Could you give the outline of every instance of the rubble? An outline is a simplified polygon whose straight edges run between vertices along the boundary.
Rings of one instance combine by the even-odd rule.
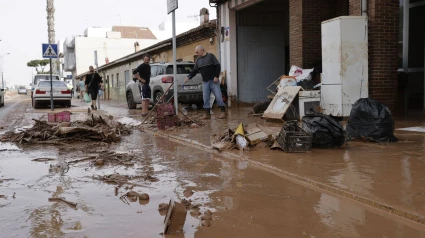
[[[51,144],[62,145],[79,142],[98,141],[109,143],[120,141],[121,136],[130,135],[131,130],[118,122],[104,120],[101,116],[97,117],[93,116],[85,121],[79,121],[70,123],[68,122],[63,122],[58,124],[54,123],[48,123],[44,121],[33,119],[35,123],[32,127],[16,132],[8,132],[0,139],[3,141],[8,141],[21,144]]]
[[[168,206],[170,206],[166,203],[162,203],[160,204],[159,205],[158,210],[160,211],[164,211],[168,210]]]

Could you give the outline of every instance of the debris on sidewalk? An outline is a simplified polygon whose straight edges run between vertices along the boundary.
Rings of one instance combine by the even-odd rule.
[[[352,108],[348,122],[346,128],[348,134],[350,138],[354,139],[358,139],[381,143],[384,142],[396,142],[399,140],[393,135],[395,127],[395,123],[391,115],[389,108],[373,99],[367,98],[362,98],[355,102]]]
[[[266,134],[262,128],[262,126],[256,123],[251,123],[253,124],[248,124],[245,129],[246,129],[246,137],[251,147],[258,144],[262,142],[266,142],[272,139],[272,135],[270,134]]]
[[[279,120],[283,120],[283,118],[289,108],[296,97],[297,97],[298,93],[302,88],[298,86],[287,86],[287,87],[280,89],[273,99],[272,101],[263,115],[263,118],[270,119]]]
[[[245,131],[242,123],[237,127],[231,141],[236,143],[236,147],[240,149],[238,150],[243,150],[247,148],[248,146],[248,142],[245,137]]]
[[[313,133],[312,146],[314,148],[328,148],[341,147],[345,142],[345,133],[343,128],[341,124],[337,121],[329,116],[319,113],[312,113],[303,117],[302,122],[302,127],[308,132]]]
[[[183,233],[183,228],[186,220],[187,212],[185,205],[182,204],[174,201],[170,200],[166,217],[164,221],[164,234],[174,234]]]
[[[311,150],[312,146],[312,134],[304,130],[298,126],[296,122],[289,122],[285,123],[276,139],[280,146],[285,152],[290,153],[298,153],[307,152]]]
[[[101,116],[97,117],[93,116],[85,121],[79,121],[70,123],[68,122],[63,122],[59,124],[51,124],[44,121],[33,119],[36,123],[30,128],[15,132],[8,132],[1,138],[12,142],[22,144],[67,144],[76,142],[99,141],[108,143],[120,141],[121,136],[130,135],[131,130],[118,122],[104,120]]]

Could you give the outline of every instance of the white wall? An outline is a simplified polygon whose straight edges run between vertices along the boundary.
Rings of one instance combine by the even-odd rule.
[[[89,27],[84,31],[84,35],[87,37],[101,37],[105,38],[106,37],[106,33],[112,31],[112,28],[105,28]]]
[[[106,63],[105,60],[106,56],[109,60],[109,63],[113,61],[135,52],[134,45],[135,42],[138,41],[140,45],[140,49],[148,47],[154,44],[159,42],[159,40],[133,39],[122,39],[96,38],[80,37],[76,37],[75,40],[76,73],[77,76],[87,71],[90,65],[94,65],[94,51],[97,50],[98,62],[98,66],[102,66]]]
[[[230,27],[229,41],[221,42],[221,36],[220,39],[220,58],[221,62],[222,70],[226,70],[227,86],[229,98],[228,103],[231,107],[231,101],[237,99],[237,76],[237,52],[236,29],[236,11],[228,9],[228,3],[220,4],[220,27]]]
[[[153,34],[157,37],[157,39],[161,41],[169,39],[172,37],[172,22],[165,22],[164,25],[164,30],[160,30],[159,28],[154,30],[151,30]],[[189,21],[187,22],[177,22],[176,25],[176,35],[183,33],[195,28],[199,27],[200,25],[198,21]]]

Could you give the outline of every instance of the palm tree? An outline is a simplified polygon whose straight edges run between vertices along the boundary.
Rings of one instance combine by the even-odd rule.
[[[47,0],[47,8],[46,6],[47,16],[48,34],[48,40],[49,44],[55,44],[55,39],[54,20],[54,15],[55,11],[54,4],[54,0]],[[56,75],[56,60],[52,60],[52,69],[50,69],[54,75],[55,73]]]

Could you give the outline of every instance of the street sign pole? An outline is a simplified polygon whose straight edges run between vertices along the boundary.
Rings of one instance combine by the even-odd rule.
[[[42,44],[43,59],[44,58],[49,58],[50,66],[50,84],[51,82],[50,98],[51,110],[54,111],[53,92],[53,80],[52,73],[53,69],[52,64],[52,58],[57,58],[58,56],[57,45],[55,44]]]
[[[174,100],[175,112],[177,116],[178,114],[178,89],[177,74],[176,55],[176,32],[175,13],[175,9],[172,13],[172,19],[173,37],[172,41],[173,49],[173,66],[174,92]]]
[[[51,110],[54,111],[53,95],[53,88],[52,73],[52,58],[50,58],[50,81],[51,85],[50,96]]]

